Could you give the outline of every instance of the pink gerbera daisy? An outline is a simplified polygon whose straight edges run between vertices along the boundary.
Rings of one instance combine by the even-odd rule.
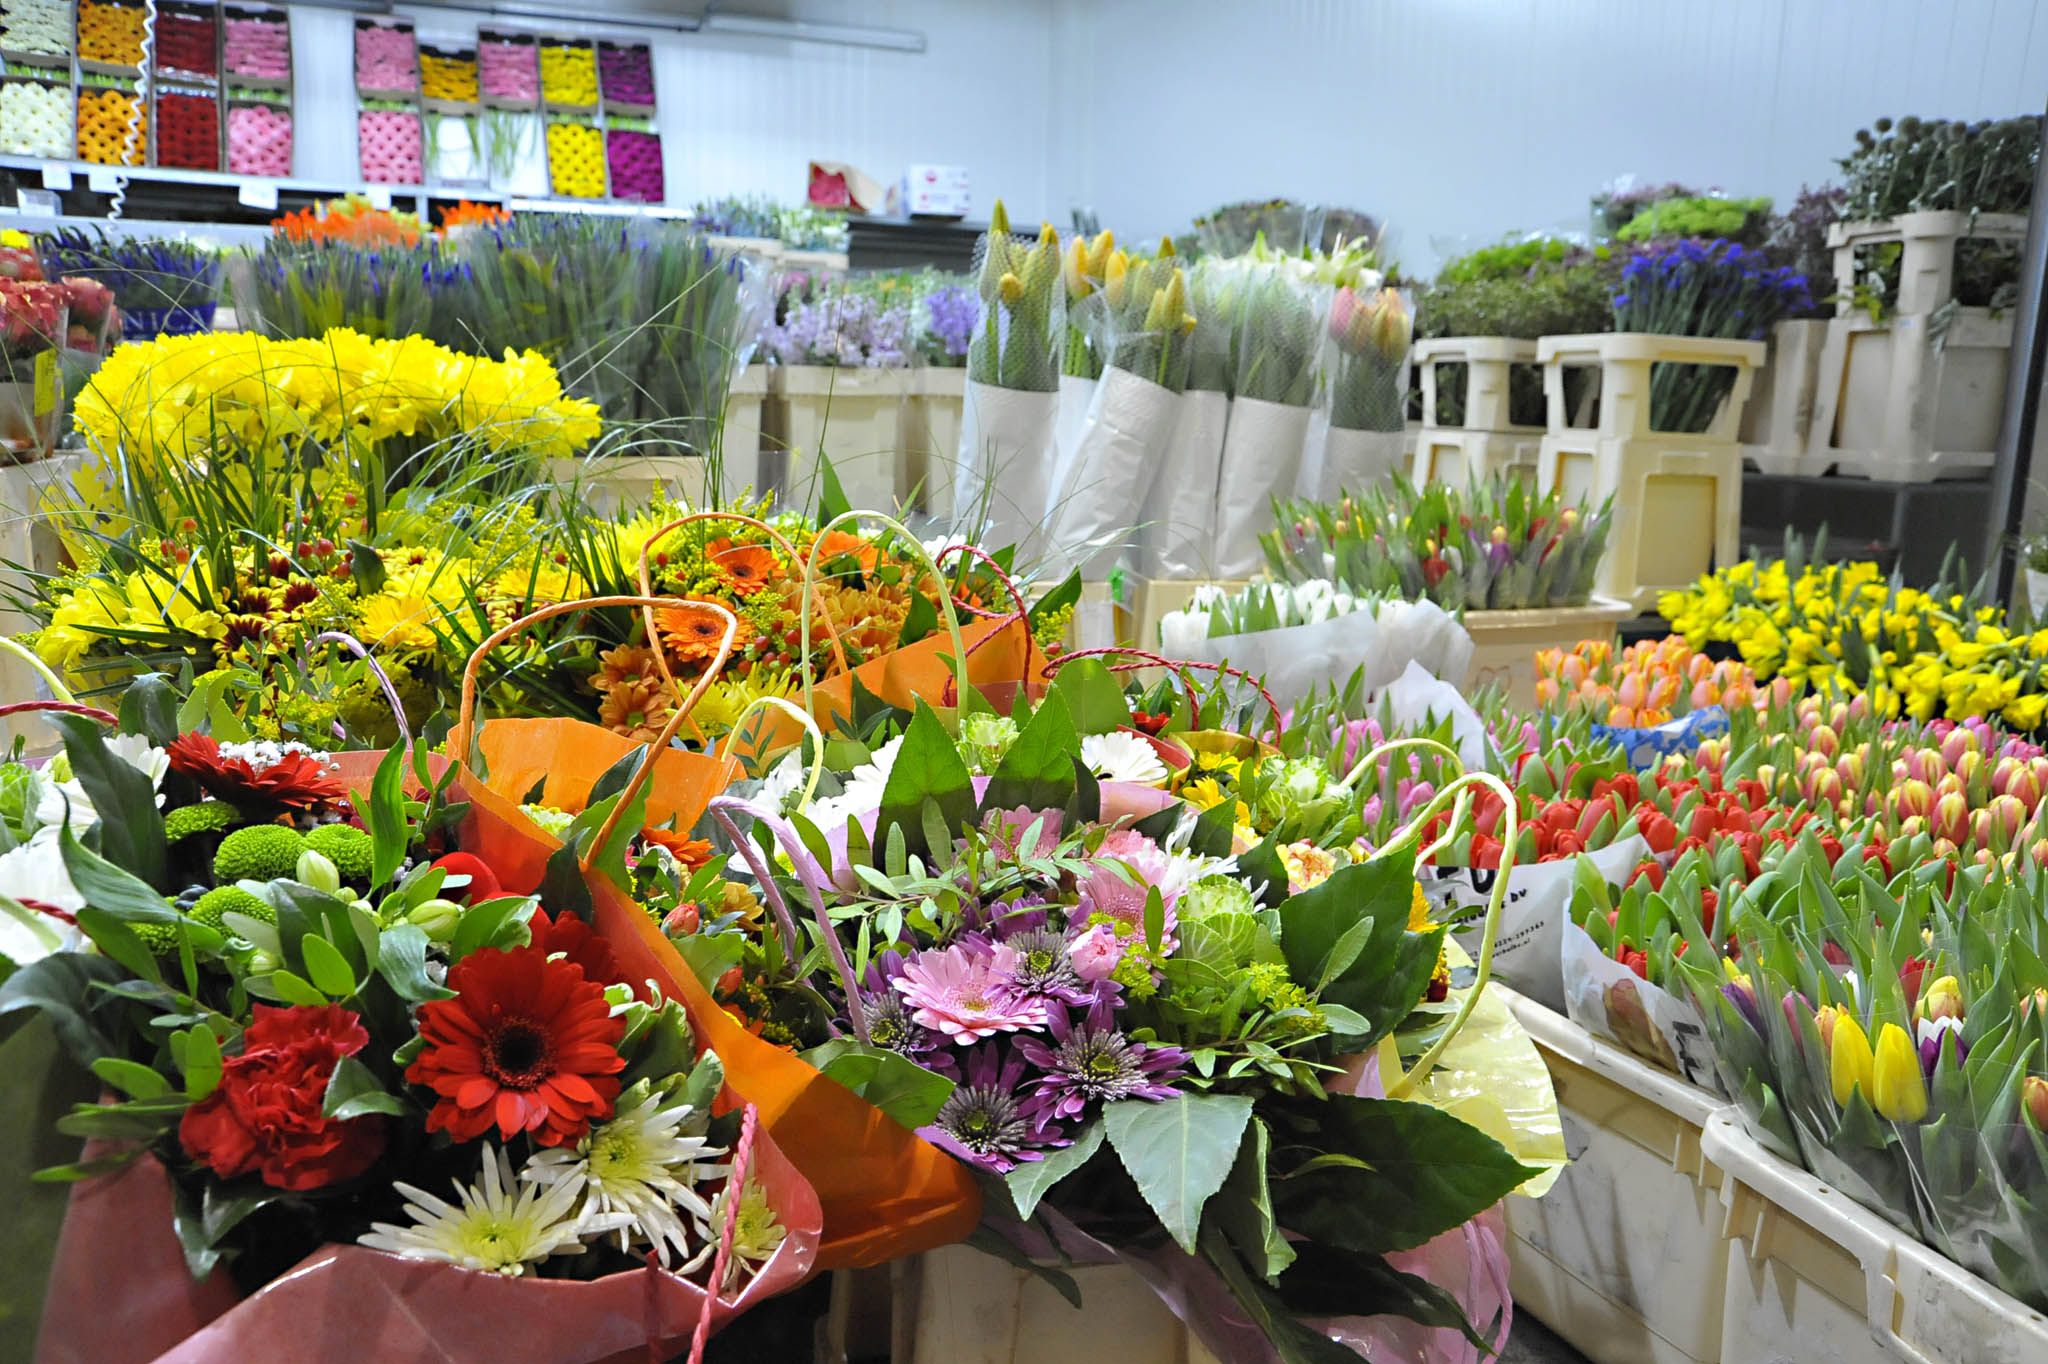
[[[1142,936],[1148,891],[1157,885],[1165,904],[1163,948],[1170,952],[1176,944],[1173,936],[1177,923],[1175,908],[1179,890],[1172,860],[1154,840],[1135,831],[1119,830],[1107,836],[1091,861],[1093,869],[1080,881],[1080,904],[1084,914],[1106,914]]]
[[[903,996],[917,1024],[942,1034],[957,1045],[965,1046],[999,1032],[1044,1029],[1048,1020],[1043,1000],[1019,996],[1011,989],[1017,953],[1006,945],[979,952],[957,944],[942,951],[924,952],[911,959],[891,985]]]

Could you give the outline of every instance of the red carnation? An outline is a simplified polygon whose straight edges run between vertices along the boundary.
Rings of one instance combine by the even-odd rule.
[[[450,876],[465,876],[469,878],[467,885],[456,889],[453,893],[472,905],[500,896],[503,892],[501,884],[488,864],[475,855],[463,852],[451,852],[437,859],[431,866],[442,870]]]
[[[247,811],[317,810],[344,799],[346,790],[319,760],[304,752],[285,748],[276,762],[259,769],[245,757],[223,755],[220,744],[210,736],[192,732],[176,738],[166,750],[171,769],[194,780],[211,796]]]
[[[495,1126],[504,1139],[526,1130],[542,1145],[564,1145],[581,1137],[592,1121],[611,1117],[624,1061],[616,1049],[625,1028],[624,1020],[612,1017],[602,989],[574,961],[550,957],[541,946],[510,950],[484,949],[470,953],[450,969],[446,984],[457,996],[423,1004],[417,1018],[424,1048],[405,1073],[410,1081],[431,1088],[439,1097],[426,1122],[429,1130],[446,1130],[457,1142],[478,1139]]]
[[[186,1111],[179,1126],[179,1140],[186,1152],[226,1180],[256,1172],[265,1184],[293,1191],[316,1189],[360,1175],[384,1152],[386,1134],[383,1117],[374,1114],[341,1121],[324,1117],[322,1107],[327,1087],[340,1060],[361,1050],[370,1040],[357,1014],[338,1005],[276,1008],[256,1003],[241,1054],[225,1059],[221,1082],[211,1095]]]

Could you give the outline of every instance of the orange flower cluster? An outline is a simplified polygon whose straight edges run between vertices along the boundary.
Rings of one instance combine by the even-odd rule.
[[[452,207],[444,210],[439,234],[445,236],[452,229],[468,226],[478,226],[487,227],[509,222],[513,214],[501,206],[475,203],[463,199]]]
[[[366,199],[352,196],[281,216],[270,224],[275,232],[298,244],[342,244],[360,247],[414,246],[423,238],[418,217],[372,207]]]
[[[1750,669],[1739,661],[1715,661],[1692,649],[1680,636],[1630,645],[1617,656],[1611,641],[1585,640],[1569,651],[1552,649],[1537,652],[1537,700],[1548,708],[1586,711],[1595,722],[1618,726],[1653,727],[1687,713],[1717,705],[1729,709],[1758,705],[1782,690],[1789,695],[1789,685],[1761,688]]]

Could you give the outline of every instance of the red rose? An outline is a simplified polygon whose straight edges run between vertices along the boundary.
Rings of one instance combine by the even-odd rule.
[[[456,889],[455,894],[472,906],[503,894],[501,884],[489,866],[473,854],[454,851],[441,857],[431,864],[452,876],[468,876],[467,886]]]
[[[269,1186],[298,1191],[319,1188],[360,1175],[383,1153],[386,1127],[380,1114],[339,1121],[322,1116],[323,1099],[339,1060],[360,1051],[370,1040],[357,1014],[338,1006],[274,1008],[257,1003],[241,1054],[225,1059],[221,1083],[210,1096],[184,1113],[178,1136],[185,1151],[226,1180],[254,1172]]]

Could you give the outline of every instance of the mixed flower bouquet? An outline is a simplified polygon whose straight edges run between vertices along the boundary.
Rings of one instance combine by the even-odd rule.
[[[227,741],[185,727],[175,698],[161,677],[142,679],[121,703],[132,729],[103,739],[111,714],[57,706],[65,758],[47,769],[0,767],[10,845],[0,879],[12,973],[0,989],[0,1011],[42,1010],[110,1093],[61,1119],[60,1130],[93,1139],[84,1159],[54,1176],[82,1181],[54,1278],[81,1291],[112,1255],[126,1263],[133,1291],[46,1322],[44,1336],[129,1358],[171,1349],[259,1354],[287,1335],[308,1358],[348,1358],[372,1350],[464,1354],[519,1323],[499,1352],[530,1360],[588,1358],[590,1349],[675,1351],[809,1274],[819,1229],[817,1198],[745,1112],[713,1117],[725,1077],[716,1054],[698,1055],[682,1006],[626,973],[565,882],[533,889],[500,850],[506,831],[466,800],[455,768],[413,749],[327,758],[297,744]],[[581,835],[612,833],[594,814]]]
[[[1321,1320],[1392,1312],[1485,1341],[1495,1332],[1441,1289],[1396,1268],[1402,1255],[1454,1230],[1539,1173],[1491,1137],[1417,1098],[1474,1005],[1486,970],[1462,993],[1413,881],[1413,835],[1370,855],[1345,843],[1343,792],[1317,765],[1267,757],[1248,735],[1234,738],[1229,792],[1210,790],[1206,807],[1162,790],[1203,750],[1165,714],[1138,714],[1101,663],[1076,658],[1033,705],[1022,693],[1008,716],[970,707],[952,728],[928,707],[875,713],[867,727],[827,747],[823,773],[798,772],[753,803],[713,807],[770,905],[761,927],[842,1032],[824,1054],[896,1097],[895,1112],[983,1175],[985,1221],[1018,1258],[1142,1259],[1187,1288],[1175,1307],[1227,1358],[1334,1359],[1332,1339],[1366,1345],[1370,1323]],[[1449,784],[1433,812],[1484,777]]]
[[[1561,490],[1539,495],[1511,475],[1499,474],[1465,488],[1433,483],[1419,489],[1397,474],[1388,486],[1344,495],[1335,506],[1298,499],[1274,502],[1278,527],[1260,537],[1273,574],[1296,581],[1330,577],[1354,591],[1436,601],[1448,609],[1509,610],[1582,605],[1588,601],[1612,522],[1611,501],[1594,510],[1585,504],[1567,505]]]

